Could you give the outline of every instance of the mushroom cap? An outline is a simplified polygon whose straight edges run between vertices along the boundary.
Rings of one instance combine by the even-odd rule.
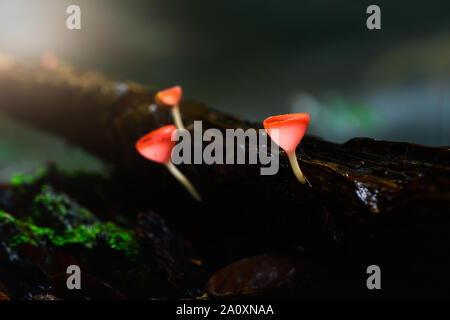
[[[309,124],[310,116],[306,113],[295,113],[293,114],[289,114],[274,116],[265,119],[263,123],[264,127],[271,138],[278,145],[287,153],[295,151],[296,148],[304,136]]]
[[[170,88],[157,92],[155,99],[157,103],[168,106],[173,106],[178,105],[178,104],[181,99],[182,93],[182,89],[179,85],[174,87]]]
[[[140,138],[136,144],[136,148],[139,153],[144,157],[152,161],[160,163],[165,163],[170,161],[171,155],[172,150],[175,145],[175,141],[171,140],[172,133],[178,129],[173,125],[167,125],[153,131]]]

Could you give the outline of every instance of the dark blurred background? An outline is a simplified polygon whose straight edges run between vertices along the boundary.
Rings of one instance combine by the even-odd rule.
[[[406,141],[435,146],[450,145],[450,2],[446,0],[407,1],[295,0],[276,1],[250,0],[242,1],[114,0],[0,0],[0,51],[13,55],[22,63],[38,64],[44,52],[52,52],[61,60],[80,68],[98,70],[121,80],[133,80],[157,89],[178,84],[183,86],[186,98],[197,100],[217,109],[257,121],[271,115],[294,112],[309,112],[312,118],[309,133],[337,142],[343,142],[353,137],[364,136],[397,141]],[[8,180],[14,171],[31,172],[51,159],[68,169],[105,170],[100,161],[57,138],[34,130],[0,116],[0,180]],[[80,5],[82,14],[82,30],[70,31],[65,28],[66,8],[71,4]],[[381,7],[382,30],[371,31],[366,28],[366,7],[374,3]]]

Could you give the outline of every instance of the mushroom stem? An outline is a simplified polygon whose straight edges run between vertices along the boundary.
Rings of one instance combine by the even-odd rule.
[[[188,191],[195,200],[200,202],[202,199],[200,195],[196,190],[192,184],[190,182],[178,169],[171,161],[168,161],[165,165],[172,174]]]
[[[184,129],[184,127],[181,116],[179,108],[179,105],[177,104],[172,107],[172,115],[174,119],[175,124],[178,129]]]
[[[292,169],[297,179],[300,183],[305,184],[307,181],[308,183],[308,184],[311,188],[311,184],[310,183],[303,174],[299,166],[297,158],[295,151],[287,153]]]

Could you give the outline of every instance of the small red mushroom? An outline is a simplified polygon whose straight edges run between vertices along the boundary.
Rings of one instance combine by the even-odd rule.
[[[151,132],[141,138],[136,144],[137,151],[144,157],[152,161],[164,164],[175,178],[186,188],[195,200],[201,201],[201,197],[194,187],[190,182],[177,168],[171,161],[171,153],[175,143],[171,138],[173,133],[178,129],[173,125],[167,125]]]
[[[179,109],[179,103],[181,99],[182,93],[182,89],[179,85],[174,87],[157,92],[155,99],[158,104],[171,107],[172,115],[174,119],[175,124],[178,129],[184,129],[184,127]]]
[[[303,184],[307,181],[310,187],[311,185],[304,175],[303,175],[298,163],[297,157],[295,152],[296,148],[304,136],[309,124],[310,116],[306,113],[296,113],[294,114],[290,114],[274,116],[265,119],[263,123],[264,127],[271,138],[271,139],[287,153],[291,166],[299,182]]]

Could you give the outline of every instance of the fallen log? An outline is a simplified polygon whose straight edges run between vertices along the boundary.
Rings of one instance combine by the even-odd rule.
[[[0,112],[41,129],[57,134],[99,156],[112,165],[123,186],[124,209],[133,212],[154,208],[163,215],[188,239],[203,244],[204,250],[218,243],[217,238],[224,237],[228,240],[216,250],[223,250],[229,255],[222,261],[211,261],[221,267],[224,262],[254,254],[277,250],[286,244],[329,249],[337,245],[341,251],[365,262],[371,259],[390,262],[419,255],[421,264],[449,265],[448,256],[450,245],[450,147],[429,147],[410,143],[382,141],[366,138],[355,138],[343,144],[332,143],[310,135],[305,136],[297,152],[303,172],[312,184],[312,188],[298,183],[291,171],[287,155],[280,153],[280,171],[274,176],[260,176],[258,165],[180,165],[181,169],[197,187],[205,200],[200,204],[194,203],[180,186],[159,166],[143,159],[135,150],[135,142],[145,133],[172,122],[170,111],[155,104],[155,92],[136,83],[115,81],[93,71],[81,72],[66,66],[60,66],[51,70],[25,67],[11,63],[0,65]],[[262,128],[260,125],[213,110],[200,103],[182,100],[180,108],[184,123],[191,131],[193,120],[203,121],[203,129],[216,128],[223,131],[228,128]],[[234,249],[228,253],[228,246]]]

